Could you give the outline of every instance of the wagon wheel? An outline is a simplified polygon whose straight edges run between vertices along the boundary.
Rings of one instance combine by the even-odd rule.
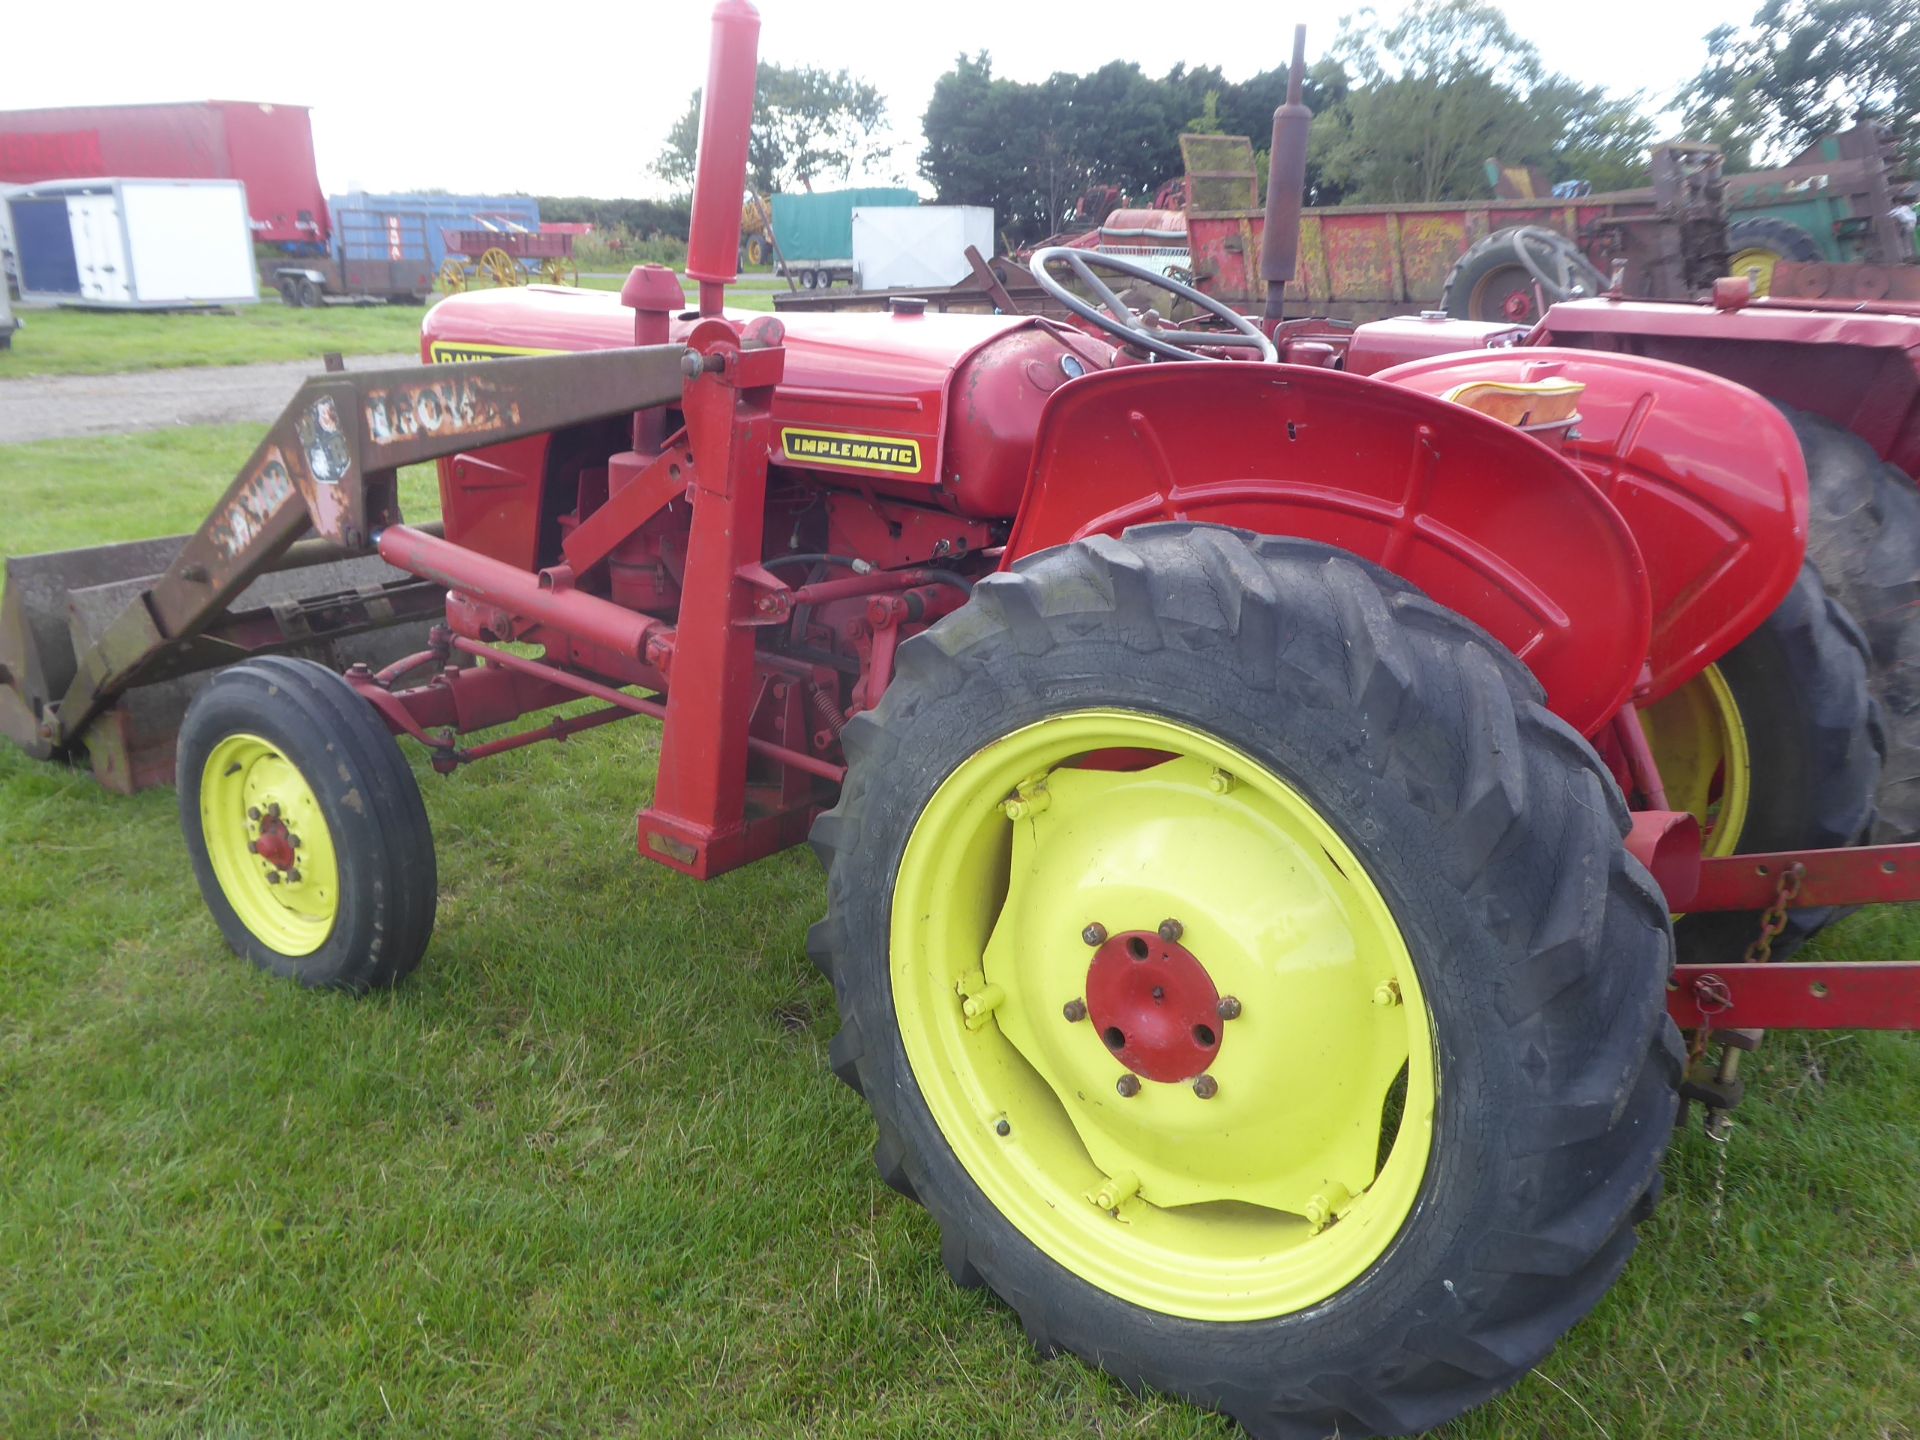
[[[573,258],[563,256],[549,258],[543,261],[540,270],[542,281],[548,284],[568,286],[577,286],[579,277],[577,266]]]
[[[462,260],[449,255],[444,261],[438,273],[438,283],[440,288],[448,294],[458,293],[468,289],[468,273]]]
[[[1092,1358],[1130,1387],[1157,1386],[1230,1411],[1257,1437],[1407,1434],[1436,1425],[1513,1384],[1602,1294],[1628,1255],[1673,1119],[1680,1050],[1663,1002],[1671,948],[1664,903],[1622,845],[1627,812],[1599,759],[1541,705],[1523,667],[1484,635],[1384,572],[1323,546],[1196,525],[1157,525],[1050,550],[980,584],[966,608],[902,648],[896,679],[879,706],[847,725],[847,784],[812,838],[829,872],[829,909],[808,946],[835,986],[842,1022],[831,1059],[874,1110],[881,1177],[932,1211],[955,1280],[991,1286],[1017,1310],[1035,1343]]]
[[[526,275],[516,259],[501,247],[490,247],[480,257],[478,270],[491,278],[495,286],[518,286],[526,283]]]

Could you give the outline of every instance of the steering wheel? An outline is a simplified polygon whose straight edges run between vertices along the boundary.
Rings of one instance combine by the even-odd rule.
[[[1558,233],[1541,227],[1521,227],[1511,236],[1511,246],[1523,266],[1540,285],[1549,301],[1566,300],[1578,294],[1596,293],[1588,281],[1594,270],[1577,249]]]
[[[1277,351],[1269,339],[1248,319],[1215,299],[1136,260],[1064,246],[1052,246],[1034,252],[1028,269],[1044,291],[1074,314],[1125,344],[1135,345],[1160,358],[1179,361],[1223,359],[1195,352],[1198,347],[1224,347],[1257,350],[1262,361],[1277,362]],[[1090,257],[1102,267],[1125,275],[1191,303],[1232,327],[1228,333],[1181,330],[1150,325],[1110,290],[1087,262]],[[1101,301],[1097,307],[1072,291],[1048,270],[1055,262],[1063,262]]]

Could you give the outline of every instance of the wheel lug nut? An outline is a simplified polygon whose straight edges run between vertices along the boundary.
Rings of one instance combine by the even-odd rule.
[[[1122,1075],[1116,1082],[1116,1091],[1122,1098],[1130,1098],[1136,1095],[1140,1089],[1140,1082],[1137,1076],[1128,1073]]]
[[[1224,1021],[1229,1021],[1239,1018],[1242,1012],[1242,1004],[1236,997],[1229,995],[1220,998],[1216,1007],[1217,1016]]]
[[[1005,1137],[1010,1134],[1011,1124],[1006,1118],[1002,1118],[996,1121],[994,1128],[996,1135],[1001,1137]]]
[[[265,877],[269,885],[277,885],[281,883],[281,874],[276,870],[270,870]]]
[[[1158,928],[1158,933],[1161,939],[1169,943],[1177,942],[1184,933],[1184,926],[1176,919],[1169,918],[1161,922]]]
[[[1081,933],[1081,937],[1088,946],[1097,947],[1105,942],[1108,937],[1108,933],[1105,927],[1096,921],[1087,925]]]
[[[1385,1008],[1400,1005],[1402,998],[1399,983],[1395,980],[1387,980],[1378,985],[1373,993],[1372,999],[1374,1005]]]
[[[1064,1019],[1070,1023],[1077,1023],[1085,1019],[1087,1015],[1087,1009],[1084,1000],[1077,998],[1066,1003],[1062,1011]]]
[[[247,843],[247,848],[250,853],[258,853],[258,841],[250,839]]]
[[[297,834],[288,834],[289,845],[296,849],[300,847],[302,842]]]
[[[1192,1083],[1192,1088],[1195,1095],[1202,1100],[1213,1098],[1218,1090],[1218,1083],[1211,1075],[1201,1074]]]
[[[301,872],[296,868],[292,868],[287,873],[286,879],[290,883],[298,883],[301,879]]]
[[[250,807],[247,812],[248,819],[257,823],[261,818],[261,811],[256,807]]]

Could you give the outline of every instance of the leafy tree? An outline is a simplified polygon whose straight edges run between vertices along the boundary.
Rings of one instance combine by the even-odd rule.
[[[1709,61],[1689,88],[1694,98],[1686,113],[1689,125],[1714,137],[1751,139],[1773,159],[1780,162],[1825,133],[1847,127],[1862,112],[1889,124],[1910,152],[1920,144],[1920,0],[1766,0],[1746,27],[1721,26],[1708,33]]]
[[[1486,159],[1539,166],[1555,179],[1585,178],[1602,190],[1644,183],[1652,128],[1638,95],[1617,98],[1546,72],[1535,47],[1514,32],[1502,12],[1480,0],[1452,0],[1429,9],[1412,11],[1384,30],[1370,10],[1345,20],[1330,58],[1350,78],[1333,112],[1317,118],[1313,153],[1329,189],[1350,201],[1388,203],[1422,202],[1484,194]]]
[[[815,179],[844,180],[855,171],[883,160],[888,150],[878,139],[885,117],[885,101],[877,89],[844,70],[830,71],[809,67],[791,68],[761,61],[758,67],[755,112],[749,144],[748,182],[763,194],[812,186]],[[702,93],[696,88],[653,168],[660,176],[683,188],[690,188],[694,177]]]

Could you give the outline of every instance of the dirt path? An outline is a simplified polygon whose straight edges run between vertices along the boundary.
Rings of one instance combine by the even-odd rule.
[[[185,368],[99,376],[68,376],[0,381],[0,444],[133,432],[182,426],[234,423],[269,423],[277,417],[304,378],[324,370],[320,360],[238,366]],[[417,355],[401,354],[346,357],[348,369],[359,370],[417,363]]]

